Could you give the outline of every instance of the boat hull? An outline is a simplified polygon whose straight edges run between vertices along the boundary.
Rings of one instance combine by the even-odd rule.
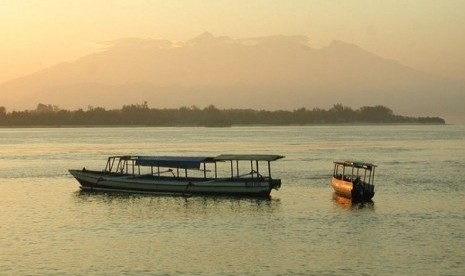
[[[229,178],[221,179],[190,178],[192,179],[167,177],[160,177],[149,175],[110,174],[102,172],[83,170],[68,170],[78,181],[81,185],[81,189],[86,190],[116,191],[123,192],[184,194],[190,194],[220,195],[239,196],[265,197],[269,196],[272,188],[280,185],[280,183],[271,181],[264,179],[251,178],[243,179],[233,179]]]
[[[338,195],[351,199],[355,201],[368,201],[372,199],[374,195],[374,186],[370,184],[364,183],[360,183],[359,186],[354,188],[353,182],[343,180],[333,177],[332,180],[332,186],[334,190]]]

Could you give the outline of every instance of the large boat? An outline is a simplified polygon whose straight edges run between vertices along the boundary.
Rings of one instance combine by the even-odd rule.
[[[334,162],[334,167],[332,179],[332,186],[334,190],[338,195],[357,201],[368,201],[372,199],[375,193],[374,190],[374,177],[376,165],[370,163],[351,161],[346,161],[342,162]]]
[[[169,156],[114,156],[108,157],[104,171],[89,170],[85,168],[78,170],[68,170],[81,184],[81,189],[88,190],[151,193],[169,193],[189,195],[197,194],[267,197],[273,189],[279,190],[282,181],[271,177],[271,162],[285,157],[278,155],[267,155],[225,154],[214,157],[191,157]]]

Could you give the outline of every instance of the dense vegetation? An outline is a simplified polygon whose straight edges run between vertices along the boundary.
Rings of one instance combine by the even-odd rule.
[[[0,126],[97,126],[101,125],[114,126],[132,125],[151,126],[220,126],[243,125],[298,125],[321,124],[368,123],[418,123],[445,124],[444,119],[437,117],[409,117],[393,114],[392,110],[384,106],[364,106],[357,110],[338,104],[327,110],[316,108],[310,110],[303,108],[291,111],[279,110],[275,111],[244,109],[219,109],[212,105],[202,109],[195,106],[175,109],[161,109],[149,108],[146,102],[142,104],[124,105],[121,109],[107,110],[101,107],[90,107],[86,110],[79,109],[74,111],[64,110],[52,105],[39,104],[35,110],[17,111],[7,112],[6,108],[0,106]]]

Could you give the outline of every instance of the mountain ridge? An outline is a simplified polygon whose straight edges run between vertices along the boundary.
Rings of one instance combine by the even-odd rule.
[[[60,63],[32,74],[0,84],[1,105],[11,108],[33,108],[38,102],[55,104],[65,108],[78,108],[89,106],[117,107],[129,102],[147,102],[157,107],[199,106],[213,104],[219,107],[288,109],[307,107],[329,106],[336,101],[353,106],[384,104],[399,112],[410,115],[430,115],[435,116],[464,115],[456,99],[465,100],[461,92],[465,86],[463,82],[425,73],[401,64],[397,61],[380,57],[353,44],[337,40],[319,49],[310,48],[307,37],[280,35],[241,39],[232,39],[226,36],[214,36],[210,33],[205,33],[184,42],[155,39],[125,38],[106,42],[102,50],[69,62]]]

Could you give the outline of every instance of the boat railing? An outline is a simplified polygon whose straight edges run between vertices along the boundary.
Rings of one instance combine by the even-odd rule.
[[[364,178],[363,175],[350,175],[334,174],[333,177],[339,180],[345,181],[348,182],[361,181],[362,183],[369,184],[373,184],[371,183],[370,183],[368,178]]]
[[[263,176],[258,172],[254,170],[252,170],[249,172],[238,176],[235,178],[244,178],[248,176],[250,176],[250,178],[255,179],[253,178],[259,179],[263,179],[267,178]]]
[[[337,174],[333,174],[333,177],[340,180],[349,181],[353,181],[356,177],[357,176],[347,175]]]
[[[161,157],[161,159],[142,159],[144,162],[140,162],[141,157],[135,156],[109,156],[104,171],[105,174],[140,177],[140,176],[153,177],[172,177],[180,179],[184,178],[189,179],[199,178],[203,173],[203,179],[222,179],[221,175],[232,180],[238,179],[245,180],[251,179],[255,181],[267,181],[272,182],[270,160],[266,160],[265,166],[269,175],[262,175],[259,171],[259,160],[236,159],[232,160],[226,159],[213,160],[208,158],[198,161],[200,168],[196,168],[187,163],[181,162],[190,162],[190,159],[186,160],[168,163],[170,165],[180,165],[180,167],[163,167],[164,163],[160,166],[156,163],[149,163],[152,161],[163,160],[161,161],[172,160],[170,157]],[[250,163],[249,172],[240,175],[240,170],[244,169],[243,165],[238,164],[245,161]],[[216,163],[224,163],[230,163],[229,168],[222,167],[218,167]],[[214,164],[214,170],[208,170],[206,167],[207,164]],[[208,177],[206,172],[213,172],[215,177]],[[229,174],[230,171],[230,177],[223,174]],[[194,173],[199,170],[200,173]]]

